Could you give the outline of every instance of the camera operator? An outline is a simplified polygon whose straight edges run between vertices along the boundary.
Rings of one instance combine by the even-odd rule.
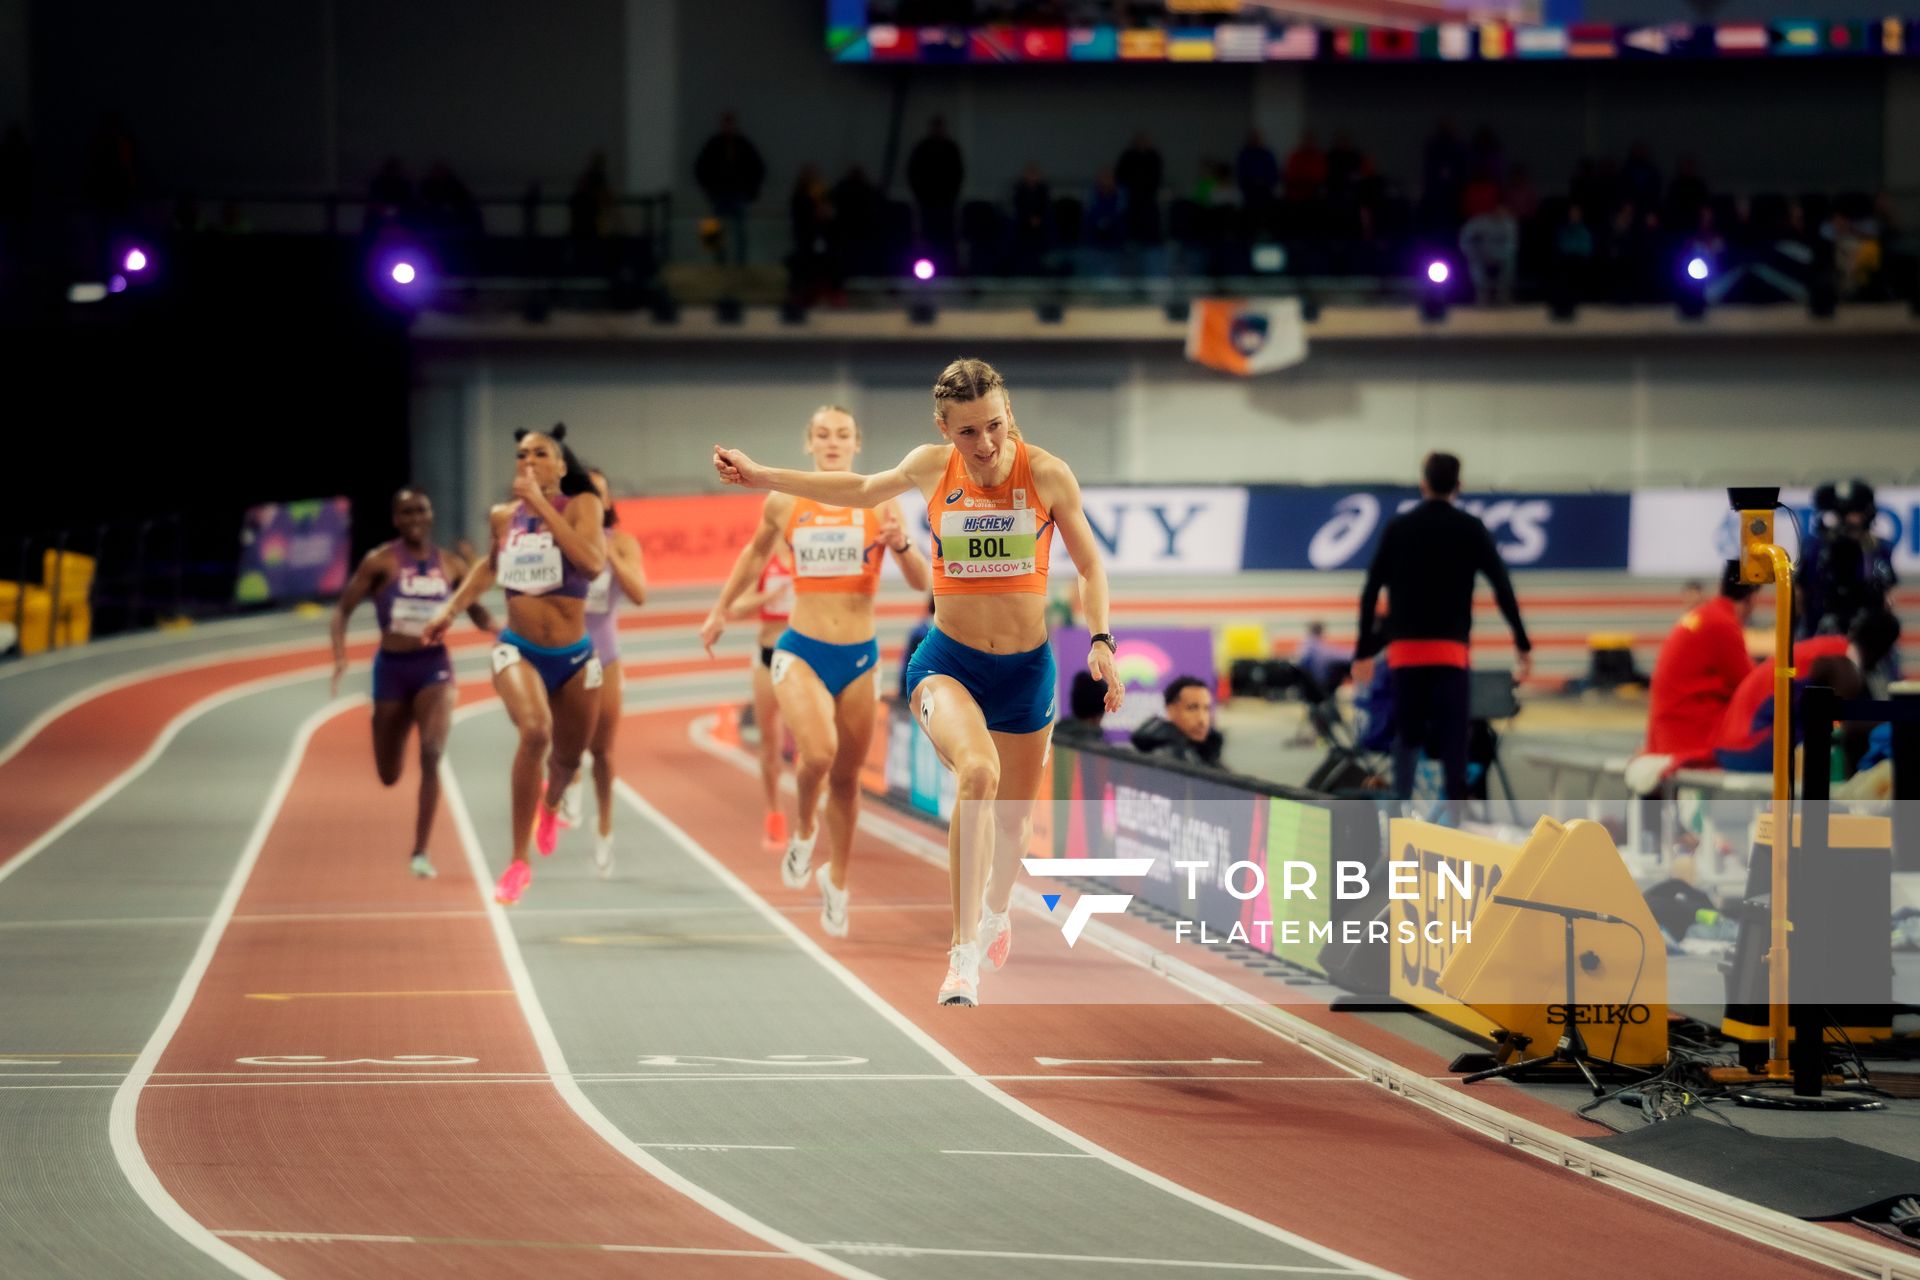
[[[1863,670],[1877,687],[1898,676],[1895,649],[1901,627],[1889,604],[1889,593],[1897,581],[1892,562],[1892,548],[1878,540],[1873,531],[1877,509],[1873,488],[1859,479],[1822,485],[1815,494],[1817,514],[1810,547],[1803,548],[1796,587],[1797,631],[1801,638],[1833,634],[1850,638],[1859,653]]]

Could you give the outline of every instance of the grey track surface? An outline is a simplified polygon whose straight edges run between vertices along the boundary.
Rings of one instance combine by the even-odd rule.
[[[0,1057],[58,1065],[0,1065],[0,1132],[7,1140],[0,1166],[0,1276],[157,1277],[219,1275],[224,1271],[161,1224],[128,1184],[110,1149],[108,1120],[115,1087],[152,1035],[189,963],[289,748],[292,730],[325,696],[325,680],[315,679],[253,694],[218,708],[189,724],[147,772],[0,884],[0,973],[14,976],[0,986]]]
[[[933,1076],[924,1080],[753,1080],[754,1076],[795,1074],[770,1065],[710,1064],[724,1080],[610,1080],[584,1085],[593,1103],[638,1144],[791,1146],[789,1150],[652,1150],[675,1170],[761,1220],[810,1243],[963,1250],[990,1247],[1015,1253],[1170,1259],[1250,1267],[1126,1267],[1142,1275],[1245,1275],[1266,1267],[1339,1267],[1171,1195],[1079,1151],[950,1075],[942,1064],[749,908],[727,885],[628,807],[615,815],[621,859],[614,880],[598,881],[577,836],[537,870],[524,910],[508,913],[531,977],[571,1070],[687,1074],[686,1069],[641,1067],[646,1054],[761,1059],[777,1054],[841,1055],[865,1061],[831,1069],[836,1074]],[[500,835],[507,827],[505,772],[514,738],[503,716],[491,711],[468,720],[453,737],[451,758],[494,873],[504,865]],[[835,1248],[862,1268],[887,1277],[1035,1277],[1102,1273],[1103,1264],[1037,1258],[909,1256]],[[1053,1156],[955,1156],[956,1150],[1048,1153]]]

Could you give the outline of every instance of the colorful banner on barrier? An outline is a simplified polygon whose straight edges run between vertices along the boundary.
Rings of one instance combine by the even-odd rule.
[[[718,494],[708,495],[619,499],[616,504],[621,527],[639,539],[649,581],[662,585],[720,583],[726,578],[741,547],[749,540],[759,520],[765,494]]]
[[[276,601],[307,600],[336,595],[345,588],[349,570],[351,503],[345,496],[283,503],[262,504],[249,509],[243,518],[239,569],[235,587],[235,601],[241,604],[261,604]]]
[[[1419,501],[1418,491],[1399,487],[1303,488],[1264,486],[1251,490],[1246,523],[1249,532],[1242,567],[1249,570],[1355,570],[1367,567],[1388,519]],[[1486,524],[1509,567],[1517,569],[1622,569],[1627,563],[1631,506],[1626,494],[1469,493],[1460,503]]]
[[[1151,717],[1163,713],[1165,686],[1178,677],[1192,675],[1212,686],[1214,675],[1212,631],[1202,628],[1132,628],[1119,638],[1115,665],[1125,687],[1126,700],[1121,711],[1107,715],[1102,722],[1109,742],[1124,743],[1132,731]],[[1091,642],[1088,630],[1082,627],[1058,627],[1051,636],[1058,676],[1056,708],[1061,719],[1070,715],[1072,683],[1077,673],[1086,670],[1086,653]]]

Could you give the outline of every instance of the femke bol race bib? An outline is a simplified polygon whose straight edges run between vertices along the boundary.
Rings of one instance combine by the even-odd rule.
[[[956,579],[1009,578],[1033,573],[1036,567],[1037,515],[1031,507],[1011,510],[977,511],[946,511],[941,514],[939,534],[945,576]]]
[[[857,576],[862,571],[865,550],[863,525],[823,526],[807,525],[795,528],[792,537],[796,576],[803,578]]]
[[[523,594],[539,595],[552,591],[562,585],[564,569],[561,550],[554,541],[550,532],[516,531],[510,534],[499,554],[496,578],[501,587]]]

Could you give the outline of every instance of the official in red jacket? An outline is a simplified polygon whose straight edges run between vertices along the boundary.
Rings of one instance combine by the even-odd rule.
[[[1651,680],[1646,753],[1688,758],[1711,750],[1722,720],[1738,687],[1754,666],[1746,647],[1744,631],[1754,612],[1754,587],[1723,575],[1718,596],[1688,611],[1668,634],[1656,658]]]

